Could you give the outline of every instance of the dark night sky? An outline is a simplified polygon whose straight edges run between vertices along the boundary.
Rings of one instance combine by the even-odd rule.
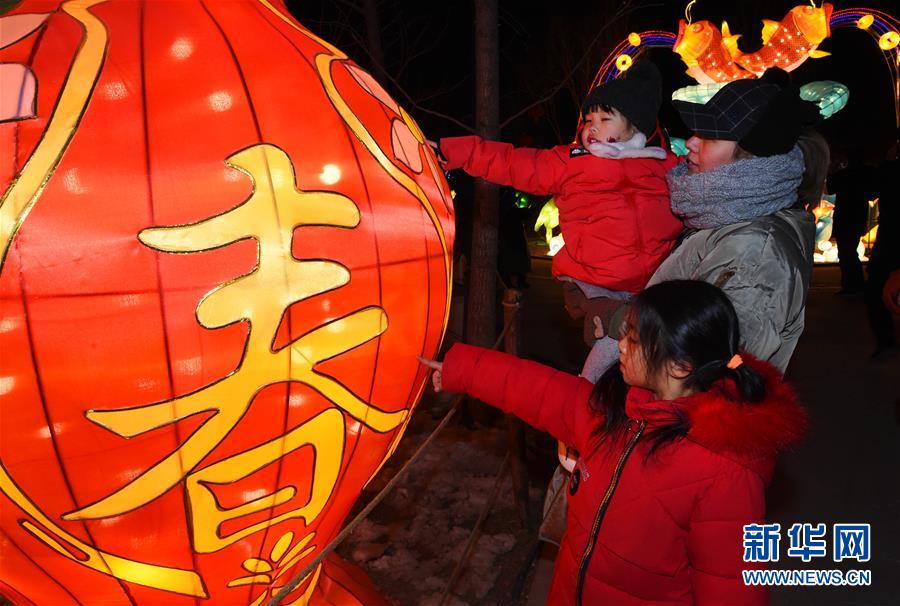
[[[622,0],[595,0],[591,2],[560,0],[532,4],[509,0],[499,0],[500,12],[499,42],[501,55],[501,121],[548,95],[550,99],[504,127],[502,138],[548,146],[572,137],[577,116],[577,105],[603,59],[629,32],[656,28],[675,32],[686,2],[633,0],[640,8],[602,30]],[[468,125],[473,125],[473,4],[466,0],[437,3],[430,0],[381,0],[379,7],[387,71],[395,79],[382,82],[415,117],[430,138],[464,133],[462,127],[428,112],[434,110]],[[869,34],[853,29],[839,29],[819,47],[833,56],[807,61],[792,74],[799,84],[824,78],[845,83],[851,91],[848,107],[822,125],[821,130],[832,142],[842,147],[873,148],[885,145],[895,128],[891,78],[882,54]],[[365,31],[362,15],[346,6],[361,0],[288,0],[288,6],[302,23],[346,51],[350,57],[368,69],[373,68],[364,41]],[[756,2],[728,2],[701,0],[693,8],[693,20],[708,20],[717,25],[726,18],[733,33],[742,33],[741,48],[748,52],[760,47],[761,19],[779,20],[802,0],[764,0]],[[649,54],[663,72],[666,97],[675,88],[693,83],[679,57],[667,50],[654,50]],[[870,0],[863,4],[837,4],[834,10],[864,6],[896,12],[894,1]],[[663,121],[674,134],[683,134],[683,128],[669,105],[662,112]]]

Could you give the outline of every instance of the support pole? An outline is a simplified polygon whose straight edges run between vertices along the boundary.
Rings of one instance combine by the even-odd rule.
[[[511,474],[515,500],[519,516],[524,528],[531,530],[531,521],[529,501],[529,476],[525,461],[525,454],[524,425],[521,420],[511,415],[507,415],[507,439]],[[504,290],[503,303],[504,326],[508,326],[504,341],[504,352],[514,355],[519,355],[521,342],[521,329],[522,317],[521,310],[523,299],[523,294],[521,290],[508,288]]]

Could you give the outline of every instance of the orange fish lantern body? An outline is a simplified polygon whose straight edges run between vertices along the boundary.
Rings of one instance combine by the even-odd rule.
[[[453,220],[449,189],[418,127],[367,73],[294,21],[279,1],[34,0],[0,16],[2,75],[0,137],[0,593],[21,604],[263,604],[335,536],[356,498],[396,445],[427,380],[414,355],[434,356],[440,345],[448,311]],[[327,559],[283,603],[379,603],[354,571]]]
[[[829,3],[825,3],[820,7],[802,5],[792,8],[780,23],[764,19],[762,33],[763,48],[753,53],[741,53],[736,46],[731,47],[734,60],[745,69],[760,76],[768,67],[779,67],[787,71],[793,70],[809,58],[820,58],[829,54],[817,49],[818,45],[830,35],[829,21],[834,7]]]
[[[753,77],[753,75],[740,67],[733,59],[726,45],[726,41],[720,31],[708,21],[699,21],[688,24],[683,18],[679,23],[679,31],[673,49],[682,59],[688,68],[687,73],[699,83],[704,84],[719,82],[724,82]]]

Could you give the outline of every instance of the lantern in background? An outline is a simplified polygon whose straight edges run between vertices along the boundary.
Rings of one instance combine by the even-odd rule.
[[[830,3],[799,5],[791,9],[781,21],[764,20],[761,32],[762,47],[751,53],[743,53],[738,46],[739,35],[732,35],[726,21],[718,29],[708,21],[692,21],[692,8],[697,0],[690,0],[685,9],[685,19],[680,20],[677,36],[669,32],[660,31],[632,32],[605,59],[594,78],[590,88],[619,76],[638,57],[651,48],[670,48],[683,59],[689,75],[702,85],[713,85],[758,76],[771,67],[779,67],[789,72],[798,67],[808,58],[815,59],[830,56],[828,52],[819,50],[818,46],[829,37],[833,29],[853,28],[868,32],[877,43],[883,54],[892,78],[896,121],[900,125],[900,80],[898,76],[900,41],[897,19],[888,13],[866,8],[851,8],[835,11]],[[822,96],[819,102],[826,118],[842,107],[841,103],[846,101],[846,96],[835,90]],[[835,109],[825,110],[828,103]]]
[[[736,44],[737,37],[731,36],[726,31],[725,40],[734,39],[734,44],[728,45],[736,62],[746,69],[760,76],[769,67],[779,67],[791,72],[808,58],[822,58],[830,54],[817,49],[820,43],[830,36],[829,22],[834,6],[824,1],[821,6],[799,5],[791,9],[781,21],[764,20],[761,35],[763,46],[753,53],[741,53]],[[723,24],[723,31],[727,29],[727,24]]]
[[[732,56],[732,49],[736,48],[736,36],[731,36],[727,28],[727,24],[723,24],[724,33],[718,29],[708,21],[702,21],[691,23],[682,19],[679,23],[678,36],[673,46],[673,52],[679,54],[688,68],[687,73],[699,83],[727,82],[740,79],[752,78],[753,74],[745,70],[735,62]]]
[[[427,380],[414,355],[436,355],[448,313],[453,224],[450,191],[418,127],[372,78],[338,51],[296,23],[278,0],[231,1],[33,0],[0,15],[0,387],[1,592],[17,602],[42,604],[262,604],[336,534],[354,500],[396,445]],[[285,604],[377,602],[357,572],[328,559],[285,600]]]

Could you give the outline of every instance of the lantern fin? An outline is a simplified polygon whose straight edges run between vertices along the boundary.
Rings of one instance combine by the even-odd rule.
[[[772,36],[780,27],[780,23],[772,20],[764,19],[763,21],[762,36],[762,40],[763,44],[768,43]]]
[[[808,56],[813,59],[821,58],[826,57],[831,55],[830,52],[813,49],[808,52]]]
[[[727,21],[723,21],[721,29],[722,31],[722,41],[726,50],[732,59],[736,59],[741,54],[738,45],[738,40],[741,36],[740,34],[734,35],[731,34]]]

